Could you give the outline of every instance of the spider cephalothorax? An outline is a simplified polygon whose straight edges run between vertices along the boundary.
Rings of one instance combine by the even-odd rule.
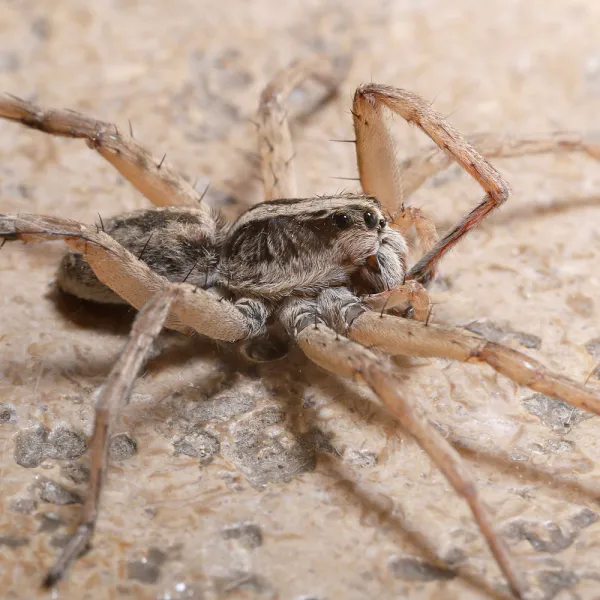
[[[377,200],[367,196],[346,194],[338,197],[327,196],[307,199],[274,200],[257,205],[243,214],[228,231],[222,251],[220,266],[227,287],[237,294],[246,294],[276,300],[292,295],[314,297],[322,290],[332,287],[356,285],[356,293],[365,294],[368,288],[380,291],[396,286],[404,280],[406,244],[402,235],[389,227]],[[380,255],[386,267],[380,270],[377,259]],[[363,278],[355,276],[364,272]]]
[[[508,199],[509,187],[500,174],[422,98],[403,90],[374,84],[359,87],[354,97],[353,114],[360,179],[364,193],[297,199],[292,148],[284,100],[294,87],[311,75],[332,89],[337,81],[328,64],[319,61],[295,64],[277,75],[261,96],[258,124],[261,171],[267,201],[247,210],[231,226],[202,203],[202,198],[187,182],[112,125],[69,111],[46,111],[12,96],[0,97],[0,116],[52,134],[83,138],[159,208],[132,213],[89,226],[62,218],[33,215],[0,215],[0,237],[9,240],[37,241],[62,238],[74,252],[65,258],[57,276],[60,287],[76,296],[101,302],[125,302],[140,310],[127,344],[97,399],[92,445],[91,482],[80,525],[44,584],[53,585],[88,545],[96,523],[99,497],[106,465],[110,425],[129,395],[153,342],[164,326],[187,333],[196,332],[222,341],[247,343],[264,337],[271,326],[283,328],[311,360],[330,371],[362,381],[417,440],[466,502],[515,595],[523,595],[526,585],[459,455],[425,415],[403,397],[395,366],[384,354],[440,357],[487,364],[520,384],[600,415],[600,393],[581,384],[552,373],[531,358],[462,329],[429,324],[429,297],[422,284],[430,281],[442,256],[496,207]],[[455,160],[486,190],[482,202],[439,241],[433,222],[418,210],[399,204],[427,178]],[[446,153],[444,161],[431,152],[406,162],[405,185],[401,185],[393,143],[384,120],[383,107],[418,125]],[[489,154],[497,155],[579,149],[599,158],[600,152],[594,145],[558,134],[542,140],[511,140],[508,145],[488,140]],[[413,227],[425,256],[408,270],[406,235]],[[410,303],[414,320],[389,313]]]

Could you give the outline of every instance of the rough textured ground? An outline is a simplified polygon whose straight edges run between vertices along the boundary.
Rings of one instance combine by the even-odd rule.
[[[241,362],[232,349],[166,334],[139,383],[119,429],[94,548],[56,591],[56,598],[263,598],[336,600],[498,597],[504,583],[468,512],[424,454],[370,400],[365,391],[320,371],[296,353],[282,362],[253,369]],[[333,193],[345,184],[331,176],[354,176],[353,147],[328,140],[351,137],[350,100],[354,86],[369,80],[406,87],[428,97],[463,132],[537,133],[560,129],[590,133],[600,128],[600,47],[597,34],[600,3],[586,1],[414,0],[377,1],[227,2],[113,0],[94,4],[65,0],[46,5],[28,0],[5,0],[0,8],[0,89],[60,107],[73,107],[125,126],[131,118],[136,136],[201,185],[211,179],[210,201],[233,213],[238,206],[261,199],[254,169],[253,116],[261,86],[290,59],[318,50],[347,53],[354,61],[339,98],[295,130],[302,194]],[[128,313],[100,310],[55,295],[50,284],[63,247],[6,245],[0,254],[0,587],[4,598],[36,598],[39,580],[76,522],[86,477],[86,444],[94,394],[119,351],[131,319]],[[402,367],[406,390],[458,446],[476,474],[482,493],[533,588],[534,598],[597,598],[600,591],[600,525],[597,503],[600,456],[600,421],[519,388],[488,370],[437,361],[407,360]],[[583,381],[600,361],[600,166],[582,155],[560,155],[498,162],[516,190],[510,204],[465,241],[446,261],[434,317],[439,322],[474,325],[491,338],[525,350],[558,371]],[[0,126],[0,210],[64,214],[87,222],[148,204],[82,143],[53,139],[3,122]],[[420,191],[413,202],[431,212],[443,229],[475,203],[482,193],[453,168]],[[398,125],[401,154],[407,156],[428,143],[420,134]],[[435,557],[445,560],[460,573],[435,567]]]

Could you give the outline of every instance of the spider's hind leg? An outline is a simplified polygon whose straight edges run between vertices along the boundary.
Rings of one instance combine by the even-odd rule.
[[[183,177],[169,168],[164,159],[156,158],[131,135],[124,134],[116,125],[93,118],[71,110],[44,109],[34,104],[11,95],[0,95],[0,118],[17,122],[27,127],[57,136],[85,139],[90,148],[94,149],[110,163],[135,187],[156,206],[187,206],[194,207],[203,211],[206,226],[211,225],[210,211],[201,204],[202,197]]]
[[[261,174],[264,186],[265,200],[297,197],[297,188],[293,162],[294,154],[286,103],[293,90],[307,79],[312,78],[323,84],[326,89],[325,100],[333,94],[346,70],[346,61],[341,59],[337,61],[327,57],[318,57],[311,60],[295,61],[277,74],[265,88],[261,95],[258,113],[258,144]]]
[[[222,227],[218,215],[214,221],[218,227],[204,227],[204,214],[202,210],[184,207],[168,207],[142,210],[100,221],[97,225],[98,230],[107,234],[149,267],[153,271],[173,283],[187,282],[197,287],[205,289],[211,286],[215,278]],[[122,304],[124,300],[99,280],[81,253],[69,252],[64,256],[57,274],[57,283],[62,290],[79,298],[101,303]]]

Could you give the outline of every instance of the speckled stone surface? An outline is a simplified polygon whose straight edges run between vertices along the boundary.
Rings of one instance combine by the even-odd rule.
[[[412,440],[371,402],[366,390],[323,372],[295,352],[282,362],[256,367],[245,364],[231,348],[165,333],[120,422],[94,546],[55,592],[54,598],[362,600],[499,597],[505,583],[463,503]],[[589,1],[459,0],[244,2],[110,0],[105,2],[5,0],[0,7],[0,89],[52,106],[75,108],[134,129],[135,136],[203,187],[210,180],[209,201],[230,213],[260,198],[252,120],[261,88],[278,68],[315,50],[347,54],[353,62],[338,98],[294,129],[301,194],[333,193],[356,183],[332,178],[356,175],[352,146],[328,141],[351,137],[350,97],[357,84],[370,80],[404,87],[428,97],[461,131],[535,134],[555,130],[600,131],[600,3]],[[132,318],[128,311],[93,308],[55,295],[50,284],[63,249],[60,244],[33,245],[7,244],[0,253],[0,596],[9,599],[42,598],[38,583],[77,521],[88,475],[85,451],[94,395],[120,350]],[[538,599],[592,599],[600,596],[600,525],[596,498],[600,492],[600,420],[518,387],[486,368],[407,358],[400,366],[406,394],[425,408],[475,472],[482,493]],[[469,326],[583,382],[600,385],[600,165],[582,155],[562,155],[495,161],[515,188],[510,203],[448,256],[436,292],[435,321]],[[83,143],[53,138],[0,122],[0,211],[65,215],[88,222],[148,204]],[[430,212],[443,230],[475,204],[482,192],[454,167],[422,188],[412,202]],[[400,159],[429,144],[420,132],[395,124]]]

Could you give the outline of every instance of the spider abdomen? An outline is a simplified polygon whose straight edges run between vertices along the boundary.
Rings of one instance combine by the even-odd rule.
[[[213,227],[206,227],[205,211],[180,207],[170,207],[140,210],[103,220],[97,225],[133,254],[148,265],[151,269],[172,282],[186,281],[201,288],[209,287],[215,279],[222,225],[218,219]],[[62,290],[83,299],[104,303],[123,304],[128,303],[99,281],[92,269],[80,254],[70,252],[63,258],[56,278]]]

